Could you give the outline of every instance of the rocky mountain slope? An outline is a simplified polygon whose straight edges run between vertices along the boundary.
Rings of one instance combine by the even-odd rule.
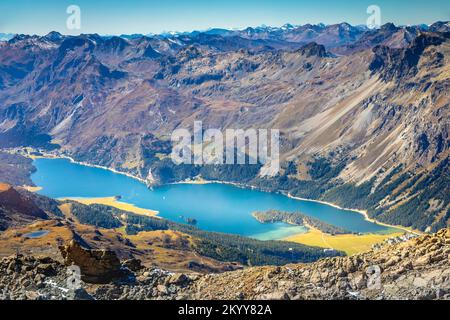
[[[447,23],[437,23],[432,26],[400,27],[388,24],[375,31],[343,24],[328,26],[286,26],[278,30],[266,28],[234,32],[205,32],[167,36],[139,37],[101,37],[97,35],[65,36],[55,33],[43,37],[20,35],[0,44],[0,147],[30,145],[70,155],[76,159],[125,171],[157,184],[178,181],[199,176],[207,179],[233,181],[303,197],[332,201],[344,206],[367,209],[370,216],[386,222],[432,231],[448,226],[450,215],[448,164],[449,154],[449,69],[450,39]],[[202,120],[204,128],[228,128],[280,128],[282,171],[273,179],[260,178],[260,166],[175,166],[168,157],[171,150],[170,135],[176,128],[192,128],[194,120]]]
[[[283,267],[260,267],[212,275],[171,273],[159,269],[142,267],[137,260],[129,260],[121,263],[113,253],[105,250],[90,251],[83,248],[74,241],[61,247],[66,265],[74,264],[79,266],[81,271],[80,287],[72,287],[68,285],[75,283],[73,278],[68,280],[67,270],[64,265],[49,258],[17,255],[0,260],[0,286],[3,290],[2,297],[6,299],[234,299],[238,300],[243,299],[450,299],[450,229],[443,229],[436,234],[428,235],[405,242],[385,245],[373,251],[349,257],[329,258],[311,264],[291,265]]]
[[[21,156],[7,153],[3,152],[0,152],[0,181],[11,185],[18,186],[29,186],[33,185],[30,176],[35,169],[32,164],[32,160],[28,158]]]
[[[39,219],[44,219],[48,218],[47,214],[32,201],[18,193],[11,185],[0,183],[0,232],[11,226],[19,225]]]

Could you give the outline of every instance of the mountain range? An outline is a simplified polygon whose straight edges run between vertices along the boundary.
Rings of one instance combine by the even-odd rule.
[[[271,191],[279,191],[302,197],[325,200],[347,207],[365,209],[371,217],[381,221],[429,231],[448,226],[450,220],[449,187],[449,122],[450,32],[448,21],[430,25],[399,27],[389,23],[376,30],[346,24],[248,28],[244,30],[213,29],[203,32],[141,36],[101,36],[93,33],[67,37],[54,31],[44,36],[17,35],[7,41],[0,42],[0,148],[28,146],[70,156],[77,160],[116,169],[147,180],[149,184],[163,184],[200,176],[205,179],[238,182]],[[281,130],[281,149],[282,171],[276,178],[260,177],[260,164],[243,168],[232,166],[175,166],[170,159],[170,135],[176,128],[191,128],[195,120],[202,120],[205,128],[276,128]]]

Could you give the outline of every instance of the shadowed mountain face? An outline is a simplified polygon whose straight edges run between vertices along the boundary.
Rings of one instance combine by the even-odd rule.
[[[118,169],[145,178],[151,169],[153,179],[160,183],[180,180],[201,174],[206,178],[237,181],[256,185],[264,189],[288,191],[295,195],[330,200],[346,206],[365,208],[377,219],[423,229],[443,227],[449,222],[448,175],[448,130],[450,41],[447,23],[437,23],[429,27],[399,27],[389,24],[377,30],[366,30],[349,24],[247,29],[243,31],[213,30],[188,34],[158,36],[102,37],[97,35],[63,36],[55,32],[43,37],[20,35],[0,44],[0,147],[27,145],[50,148],[59,143],[61,151],[81,160]],[[175,167],[166,157],[170,152],[170,135],[175,128],[192,128],[194,120],[202,120],[204,128],[276,128],[281,130],[281,156],[283,171],[274,180],[261,179],[254,169],[248,174],[232,172],[233,168],[200,169]]]
[[[10,226],[26,223],[39,219],[47,219],[47,214],[41,209],[28,197],[22,195],[9,185],[8,184],[0,183],[0,231],[5,229]]]

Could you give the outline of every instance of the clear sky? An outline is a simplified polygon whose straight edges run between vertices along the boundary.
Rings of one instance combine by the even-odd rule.
[[[280,26],[288,22],[293,24],[320,23],[331,24],[345,21],[354,24],[365,24],[368,17],[367,7],[374,4],[380,6],[382,23],[391,22],[404,25],[409,24],[431,23],[440,20],[450,20],[450,0],[444,0],[298,0],[158,0],[53,0],[0,0],[0,33],[46,34],[50,31],[55,30],[65,34],[92,33],[106,34],[159,33],[166,31],[181,31],[204,30],[212,27],[231,28],[239,28],[263,25]],[[68,5],[77,5],[81,10],[81,30],[68,30],[65,22],[69,16],[66,12]]]

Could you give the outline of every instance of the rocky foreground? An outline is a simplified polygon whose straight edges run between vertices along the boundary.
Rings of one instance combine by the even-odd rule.
[[[378,249],[350,257],[329,258],[310,264],[293,265],[282,267],[260,267],[219,274],[175,274],[159,269],[142,267],[139,260],[119,261],[112,251],[100,250],[86,250],[74,241],[60,248],[65,264],[49,258],[18,255],[3,259],[0,263],[0,295],[2,299],[450,299],[450,229],[444,229],[436,234],[423,236],[406,242],[391,245],[387,244]],[[73,270],[73,263],[81,269],[81,280]]]

